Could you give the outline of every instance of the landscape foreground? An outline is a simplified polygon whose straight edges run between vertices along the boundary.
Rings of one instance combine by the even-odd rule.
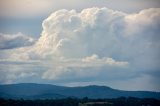
[[[80,99],[74,98],[58,99],[51,99],[39,100],[41,99],[37,100],[26,100],[22,99],[16,100],[10,99],[6,100],[4,99],[0,99],[0,106],[160,106],[160,100],[151,98],[144,98],[144,99],[129,97],[130,98],[121,97],[120,98],[112,99],[90,99],[86,98]]]

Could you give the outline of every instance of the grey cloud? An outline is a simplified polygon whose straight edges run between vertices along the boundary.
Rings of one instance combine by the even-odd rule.
[[[0,49],[12,49],[21,47],[30,46],[34,44],[35,42],[36,41],[32,38],[21,33],[19,33],[11,35],[7,34],[2,34],[1,32],[0,37]]]

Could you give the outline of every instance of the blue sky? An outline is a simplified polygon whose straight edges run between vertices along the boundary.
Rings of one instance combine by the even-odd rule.
[[[147,90],[160,91],[159,79],[160,71],[159,61],[160,39],[159,35],[160,31],[160,13],[159,0],[106,0],[70,0],[66,1],[62,0],[18,0],[1,0],[0,3],[0,76],[0,84],[32,82],[35,83],[46,83],[69,86],[100,85],[104,85],[119,89],[130,90]]]

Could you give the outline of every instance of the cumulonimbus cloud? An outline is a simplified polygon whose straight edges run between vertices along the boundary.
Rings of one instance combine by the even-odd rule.
[[[74,10],[69,11],[67,10],[60,10],[51,14],[48,18],[44,20],[42,25],[43,27],[42,35],[36,44],[36,49],[40,55],[54,55],[62,57],[73,58],[80,58],[90,56],[95,54],[101,57],[116,57],[116,55],[124,57],[129,57],[134,57],[141,48],[141,52],[145,52],[145,50],[150,50],[154,44],[156,39],[156,43],[159,38],[157,34],[160,25],[160,21],[158,17],[160,16],[160,8],[155,8],[147,9],[135,14],[127,14],[122,12],[116,11],[111,10],[106,8],[88,8],[90,9],[85,9],[79,13]],[[137,51],[135,52],[129,52],[131,51]]]
[[[143,70],[157,68],[158,59],[156,59],[158,50],[160,44],[158,42],[159,37],[157,35],[160,24],[160,19],[158,18],[160,15],[160,8],[154,8],[143,10],[138,13],[132,14],[128,14],[118,11],[114,11],[110,9],[106,8],[89,8],[77,13],[75,10],[67,11],[69,10],[60,10],[53,13],[48,18],[44,20],[42,25],[43,27],[42,35],[39,39],[35,46],[36,47],[35,52],[42,57],[47,57],[54,58],[58,57],[65,58],[84,58],[89,57],[85,61],[91,60],[93,58],[89,56],[91,56],[94,54],[101,58],[105,58],[111,57],[110,61],[111,60],[115,60],[111,58],[114,58],[125,61],[124,63],[127,61],[132,63],[132,67],[136,67],[136,70]],[[143,67],[147,65],[147,68]],[[97,61],[99,59],[94,59]],[[107,63],[110,64],[110,62]],[[50,75],[52,74],[47,74]]]

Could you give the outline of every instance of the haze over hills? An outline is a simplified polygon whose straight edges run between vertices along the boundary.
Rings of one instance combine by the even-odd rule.
[[[93,85],[81,87],[71,87],[59,86],[47,84],[43,84],[27,83],[22,83],[20,84],[16,84],[0,85],[0,97],[3,98],[20,99],[20,98],[27,99],[59,99],[69,97],[81,98],[86,97],[95,99],[100,98],[115,98],[123,96],[126,97],[132,96],[130,97],[148,98],[153,98],[160,99],[160,92],[141,91],[126,91],[113,89],[109,87],[103,86],[99,86]]]

